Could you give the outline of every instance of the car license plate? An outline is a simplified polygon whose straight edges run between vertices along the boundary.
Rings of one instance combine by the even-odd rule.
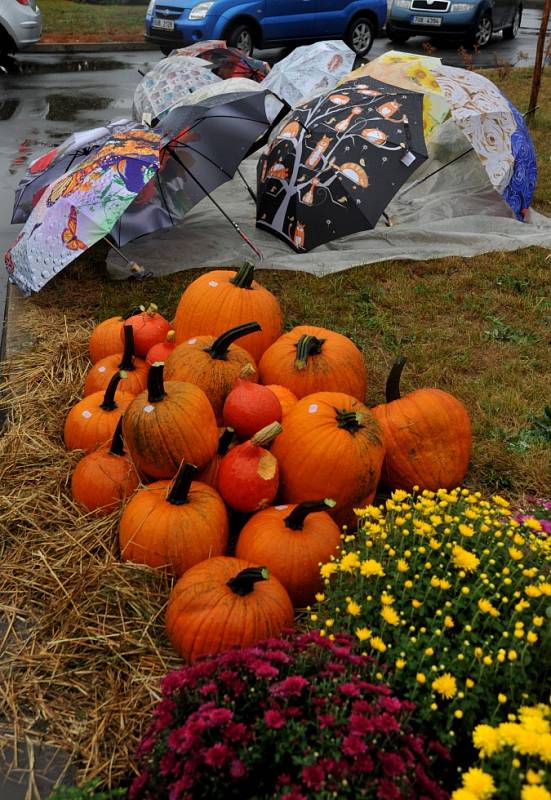
[[[174,30],[174,20],[169,20],[157,18],[153,18],[152,27],[157,29],[170,30],[170,31]]]
[[[442,21],[441,17],[416,16],[414,16],[412,22],[414,24],[432,26],[440,26]]]

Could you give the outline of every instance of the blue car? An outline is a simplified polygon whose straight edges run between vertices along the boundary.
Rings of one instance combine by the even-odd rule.
[[[503,31],[503,39],[514,39],[518,35],[522,14],[522,4],[519,0],[435,0],[393,0],[386,27],[387,36],[393,41],[403,45],[410,37],[418,35],[457,39],[469,46],[483,47],[488,44],[494,32]]]
[[[204,40],[221,39],[249,54],[256,48],[261,48],[295,45],[330,39],[344,39],[358,55],[363,56],[371,49],[374,38],[385,23],[387,8],[386,0],[255,0],[211,0],[205,3],[194,0],[151,0],[146,13],[145,39],[157,43],[165,54],[175,47],[180,47]]]

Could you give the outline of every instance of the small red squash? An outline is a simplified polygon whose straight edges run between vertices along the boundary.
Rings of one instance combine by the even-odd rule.
[[[260,382],[266,385],[273,384],[283,385],[289,389],[299,398],[320,391],[332,391],[346,393],[363,402],[366,388],[366,370],[364,360],[360,351],[350,339],[338,333],[323,328],[311,326],[299,326],[281,336],[264,354],[259,364]]]
[[[283,386],[275,384],[270,384],[265,387],[273,392],[280,402],[282,410],[282,416],[285,416],[292,406],[294,406],[298,400],[295,394],[289,389]]]
[[[89,511],[107,515],[133,493],[139,484],[139,477],[133,464],[124,450],[122,435],[122,416],[118,422],[110,445],[104,445],[84,456],[77,464],[71,479],[71,494],[77,502]]]
[[[122,560],[156,567],[168,566],[176,576],[180,576],[189,568],[207,558],[223,555],[227,547],[229,526],[227,512],[222,500],[216,491],[203,483],[191,481],[197,469],[191,464],[183,463],[173,482],[159,481],[151,484],[138,491],[127,504],[120,521],[119,538]]]
[[[120,418],[134,399],[134,395],[129,393],[116,391],[120,380],[125,377],[125,373],[117,372],[112,377],[105,391],[96,392],[84,398],[71,408],[66,418],[64,429],[64,442],[68,450],[81,449],[89,451],[107,442],[111,441]]]
[[[89,340],[89,351],[90,359],[93,364],[102,358],[120,352],[121,348],[121,331],[125,322],[128,318],[145,310],[144,306],[133,307],[125,316],[115,316],[107,319],[95,326]]]
[[[187,287],[180,300],[174,322],[177,344],[181,344],[190,337],[206,335],[218,336],[228,329],[251,320],[257,320],[262,328],[245,336],[241,344],[257,363],[263,353],[281,334],[283,325],[283,317],[279,303],[274,295],[254,280],[254,266],[248,262],[239,271],[227,270],[214,270],[200,276]]]
[[[225,425],[233,427],[239,439],[248,439],[261,429],[275,421],[280,422],[282,418],[281,404],[275,394],[266,387],[240,378],[226,398],[223,408],[223,417]]]
[[[282,430],[280,423],[274,422],[258,432],[248,441],[231,449],[222,459],[219,467],[218,484],[220,493],[228,505],[235,510],[247,513],[252,513],[267,507],[271,504],[277,494],[279,482],[279,470],[277,460],[266,448]]]
[[[124,342],[124,352],[104,357],[95,363],[89,371],[85,381],[83,395],[87,396],[91,393],[105,389],[113,374],[121,370],[126,373],[126,377],[122,379],[119,385],[119,390],[129,392],[135,395],[144,390],[147,384],[148,365],[142,360],[134,357],[133,327],[123,324]]]
[[[204,392],[193,383],[163,380],[163,365],[160,361],[149,369],[148,388],[134,399],[125,413],[123,423],[123,434],[126,445],[138,469],[152,478],[170,478],[174,476],[183,460],[193,463],[200,469],[206,466],[216,453],[218,442],[218,431],[212,408]]]
[[[144,358],[153,345],[164,342],[171,327],[170,322],[161,315],[156,304],[150,303],[146,310],[132,316],[127,319],[125,324],[133,326],[135,350],[137,356]],[[121,331],[121,339],[124,337]]]
[[[277,458],[280,469],[280,495],[283,502],[300,503],[315,497],[330,496],[337,502],[331,514],[338,521],[348,520],[353,508],[372,501],[378,484],[384,455],[384,447],[382,430],[370,410],[356,399],[347,394],[332,392],[319,392],[300,399],[285,417],[283,431],[274,442],[271,453]]]
[[[407,359],[400,357],[393,366],[386,385],[386,403],[375,407],[371,410],[383,429],[386,451],[381,480],[391,489],[403,489],[409,491],[416,485],[422,490],[453,489],[461,484],[467,471],[472,444],[471,422],[467,410],[459,400],[450,394],[436,388],[417,389],[401,398],[400,391],[400,378]]]
[[[153,363],[161,361],[166,362],[168,356],[172,353],[176,346],[175,339],[175,331],[171,329],[167,333],[165,341],[153,345],[148,352],[146,358],[146,362],[150,367]]]
[[[205,392],[211,403],[219,424],[223,425],[222,411],[225,399],[240,377],[257,382],[257,373],[255,361],[248,352],[233,343],[250,332],[260,330],[258,322],[249,322],[226,331],[216,338],[212,336],[194,336],[177,346],[166,362],[165,373],[167,380],[180,380],[193,382]]]
[[[166,614],[167,633],[176,651],[187,661],[192,662],[202,656],[218,654],[236,646],[245,647],[267,638],[279,637],[285,628],[292,626],[294,618],[293,608],[287,592],[276,578],[268,574],[267,570],[243,560],[229,557],[218,557],[206,560],[189,569],[176,583],[169,598]]]
[[[331,556],[336,554],[340,543],[340,528],[326,512],[334,506],[334,501],[327,499],[323,501],[304,502],[299,505],[282,505],[268,508],[255,514],[246,522],[239,535],[236,550],[236,557],[255,562],[261,557],[271,574],[276,576],[287,590],[295,607],[304,607],[314,601],[316,592],[321,591],[323,583],[319,565],[329,561]]]
[[[204,469],[198,474],[197,479],[202,482],[205,483],[218,491],[218,481],[219,469],[221,461],[232,445],[237,443],[234,430],[229,427],[222,430],[219,440],[217,452]]]

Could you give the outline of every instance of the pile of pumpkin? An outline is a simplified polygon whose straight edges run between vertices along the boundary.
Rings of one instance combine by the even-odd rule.
[[[387,402],[370,410],[364,403],[367,370],[361,352],[348,337],[320,327],[299,326],[283,334],[283,315],[276,297],[254,280],[253,267],[247,263],[239,271],[215,270],[202,275],[184,290],[172,325],[151,305],[97,324],[89,341],[91,365],[84,386],[84,397],[68,412],[64,432],[66,448],[87,451],[74,470],[71,486],[74,499],[90,512],[105,513],[124,503],[118,531],[122,560],[171,569],[177,579],[167,607],[167,631],[176,649],[188,660],[278,634],[293,622],[293,608],[308,605],[321,587],[319,566],[338,550],[341,525],[353,520],[353,509],[371,503],[380,480],[391,489],[455,487],[461,483],[467,468],[471,444],[469,413],[455,397],[437,389],[420,389],[400,398],[399,382],[405,359],[397,360],[387,382]],[[227,556],[231,514],[242,522],[233,557]]]

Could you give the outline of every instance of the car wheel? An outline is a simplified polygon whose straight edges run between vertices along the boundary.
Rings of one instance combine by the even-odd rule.
[[[392,41],[397,44],[405,44],[409,40],[410,36],[409,34],[403,33],[396,31],[387,22],[386,29],[386,34],[388,38]]]
[[[509,40],[515,39],[519,32],[521,21],[522,12],[521,8],[517,8],[512,24],[512,25],[503,29],[503,38]]]
[[[373,24],[369,18],[365,17],[359,17],[352,22],[348,31],[346,38],[346,42],[353,51],[359,56],[363,56],[367,54],[371,48],[374,40],[374,29]]]
[[[491,39],[493,31],[493,26],[491,17],[486,13],[481,15],[477,22],[474,30],[467,39],[467,46],[481,48],[487,45]]]
[[[254,37],[251,28],[245,24],[239,24],[229,31],[226,36],[227,44],[240,50],[247,55],[251,55],[254,48]]]

